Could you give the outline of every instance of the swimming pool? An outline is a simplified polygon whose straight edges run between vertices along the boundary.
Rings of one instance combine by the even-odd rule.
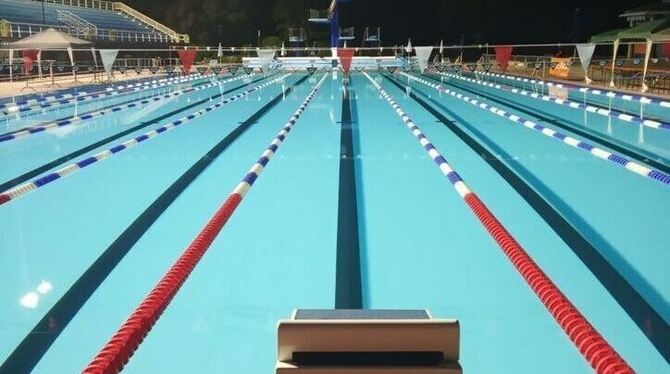
[[[195,238],[232,190],[244,198],[232,215],[125,368],[130,372],[272,372],[276,356],[276,322],[298,308],[430,309],[434,316],[459,318],[461,326],[461,364],[466,372],[564,373],[589,372],[590,364],[470,209],[469,190],[480,199],[562,293],[618,353],[638,372],[668,372],[670,304],[669,239],[664,233],[670,201],[670,131],[516,92],[499,77],[429,73],[372,71],[352,73],[346,90],[340,73],[319,71],[310,76],[301,72],[193,78],[146,85],[135,91],[117,88],[121,93],[43,108],[33,102],[31,110],[3,113],[0,149],[0,217],[3,326],[0,330],[0,359],[6,369],[54,373],[82,371]],[[656,102],[635,104],[614,98],[607,105],[620,112],[644,117],[663,124],[670,121],[670,111]],[[586,91],[569,97],[609,108]]]

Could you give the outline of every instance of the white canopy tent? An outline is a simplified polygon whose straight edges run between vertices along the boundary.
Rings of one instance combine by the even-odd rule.
[[[37,57],[38,67],[41,73],[41,51],[47,49],[67,49],[71,64],[74,65],[72,47],[81,47],[93,44],[89,41],[72,36],[52,28],[47,28],[47,29],[10,44],[11,49],[35,49],[39,50]],[[13,52],[14,51],[10,50],[10,65],[12,64]],[[12,78],[10,68],[10,79]],[[91,52],[95,53],[94,48]],[[95,54],[93,59],[96,59]]]
[[[83,46],[92,44],[91,42],[86,40],[75,37],[59,31],[53,28],[47,28],[47,29],[10,44],[12,48],[51,49],[63,49],[74,46]]]

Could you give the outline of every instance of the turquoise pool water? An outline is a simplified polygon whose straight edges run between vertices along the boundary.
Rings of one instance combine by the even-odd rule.
[[[354,72],[345,91],[340,74],[320,71],[311,76],[299,73],[197,79],[98,100],[0,117],[1,133],[10,134],[23,128],[191,88],[205,88],[0,142],[0,182],[5,190],[22,186],[231,97],[239,97],[119,151],[111,152],[59,179],[40,179],[45,184],[0,204],[0,272],[4,284],[0,291],[0,362],[44,373],[80,372],[160,279],[253,164],[324,73],[327,79],[223,230],[126,367],[126,372],[273,372],[276,355],[276,323],[297,308],[336,308],[336,290],[343,277],[358,277],[361,308],[428,308],[434,316],[461,320],[461,364],[467,373],[574,373],[591,371],[586,361],[390,106],[362,73]],[[668,323],[670,319],[670,239],[665,232],[670,204],[670,185],[552,137],[444,92],[447,88],[663,173],[670,170],[670,130],[640,128],[635,124],[436,74],[407,74],[439,85],[440,90],[402,74],[368,73],[394,97],[447,160],[576,307],[633,368],[642,373],[668,373]],[[357,269],[337,264],[344,241],[357,248]],[[655,120],[670,121],[669,109],[651,108]],[[343,199],[343,187],[353,191],[355,199]],[[353,165],[349,173],[342,173],[343,165]]]

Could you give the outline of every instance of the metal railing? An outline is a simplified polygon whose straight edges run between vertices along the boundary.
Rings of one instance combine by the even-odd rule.
[[[168,36],[174,42],[184,43],[188,44],[190,42],[190,38],[188,34],[180,34],[172,29],[134,9],[121,2],[114,2],[114,10],[122,12],[127,14],[135,18],[153,28]]]
[[[101,0],[43,0],[47,3],[50,3],[62,5],[66,5],[83,7],[95,9],[106,10],[114,10],[113,2]],[[42,2],[42,0],[32,0],[35,1]]]
[[[380,27],[375,27],[377,28],[371,27],[366,27],[365,30],[364,37],[364,41],[371,42],[378,42],[381,40],[380,33]]]
[[[62,10],[56,10],[57,14],[57,20],[62,23],[71,28],[77,30],[77,32],[86,35],[97,35],[97,26],[80,17],[76,15],[71,12]]]
[[[349,27],[347,28],[340,28],[339,31],[339,38],[341,39],[350,40],[355,39],[355,28],[353,27]]]
[[[151,42],[166,43],[171,41],[169,37],[159,32],[145,32],[121,30],[107,29],[82,30],[68,26],[60,25],[48,25],[25,23],[14,23],[9,23],[9,38],[23,38],[40,32],[48,28],[52,28],[76,37],[86,39],[94,39],[104,41],[135,42]]]
[[[289,42],[294,43],[299,43],[305,41],[306,37],[306,33],[304,28],[289,28]]]
[[[309,20],[324,20],[328,19],[329,15],[329,13],[327,9],[309,9]]]

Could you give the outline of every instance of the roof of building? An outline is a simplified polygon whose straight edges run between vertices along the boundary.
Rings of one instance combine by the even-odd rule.
[[[619,16],[623,18],[628,17],[632,17],[646,15],[665,15],[670,14],[670,0],[664,0],[664,1],[652,3],[640,6],[627,10]]]

